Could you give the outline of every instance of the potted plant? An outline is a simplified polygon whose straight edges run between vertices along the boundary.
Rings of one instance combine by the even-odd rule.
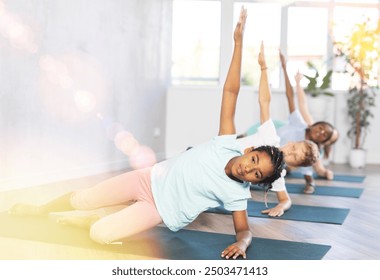
[[[314,76],[308,75],[303,75],[309,82],[304,90],[307,95],[311,96],[309,100],[309,104],[310,112],[317,121],[326,120],[327,118],[326,112],[326,108],[328,100],[324,97],[331,97],[335,95],[330,91],[329,91],[331,83],[331,78],[333,71],[329,70],[323,77],[321,81],[320,77],[319,72],[316,66],[312,62],[308,61],[307,64],[309,68],[314,71]]]
[[[370,20],[367,20],[361,23],[356,24],[352,32],[345,42],[335,42],[336,51],[336,55],[345,59],[346,63],[346,72],[351,73],[351,82],[347,101],[348,113],[350,124],[347,134],[352,140],[353,143],[349,158],[349,162],[352,167],[359,168],[365,166],[365,151],[363,147],[366,134],[369,129],[370,123],[370,119],[373,115],[372,110],[375,105],[375,97],[378,88],[377,75],[380,52],[379,40],[380,30],[380,26],[375,27],[371,26]]]
[[[326,74],[322,79],[322,83],[320,85],[319,82],[319,73],[316,67],[312,62],[308,61],[307,64],[310,69],[314,70],[315,73],[313,77],[304,74],[303,76],[308,79],[309,83],[305,89],[305,93],[306,93],[313,97],[324,96],[334,96],[334,94],[333,93],[329,91],[331,83],[332,70],[329,70]]]

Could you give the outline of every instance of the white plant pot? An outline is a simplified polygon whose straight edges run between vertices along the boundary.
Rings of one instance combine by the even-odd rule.
[[[352,149],[350,150],[349,159],[349,163],[351,167],[356,168],[364,168],[366,163],[366,151],[363,149]]]

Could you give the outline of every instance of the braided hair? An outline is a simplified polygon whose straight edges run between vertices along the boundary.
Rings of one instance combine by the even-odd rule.
[[[269,155],[271,159],[271,163],[273,164],[273,174],[270,176],[261,181],[258,185],[264,188],[266,191],[272,188],[272,183],[276,180],[281,177],[281,174],[285,166],[283,154],[284,153],[277,148],[278,147],[271,146],[265,145],[267,146],[260,146],[252,150],[254,151],[265,152]]]

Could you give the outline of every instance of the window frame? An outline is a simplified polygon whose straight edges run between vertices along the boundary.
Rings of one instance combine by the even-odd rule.
[[[206,0],[209,1],[216,1],[220,2],[221,8],[221,21],[220,26],[221,30],[220,35],[220,50],[219,77],[217,86],[211,85],[175,85],[171,84],[171,87],[222,87],[226,77],[230,64],[230,60],[224,58],[230,57],[233,51],[233,44],[231,44],[231,34],[233,34],[234,23],[233,20],[233,10],[235,2],[258,3],[278,3],[284,1],[278,0],[272,0],[268,1],[262,0]],[[334,9],[337,7],[350,7],[373,8],[378,8],[379,19],[380,21],[380,0],[376,3],[368,3],[336,2],[333,0],[323,2],[315,1],[295,1],[291,3],[283,5],[281,9],[281,19],[280,48],[286,57],[287,56],[288,24],[288,11],[290,7],[304,7],[327,8],[327,18],[328,22],[333,22],[334,16]],[[326,36],[328,37],[326,41],[326,57],[334,57],[332,38],[327,35],[332,33],[331,24],[327,24]],[[279,87],[274,88],[274,90],[283,90],[285,87],[285,82],[281,77],[283,74],[279,64],[280,69],[279,73],[280,77]],[[333,59],[328,59],[326,63],[327,68],[333,69]],[[187,0],[174,0],[177,1],[189,1]],[[203,0],[191,0],[194,1],[205,1]],[[250,88],[253,86],[245,86],[244,87]]]

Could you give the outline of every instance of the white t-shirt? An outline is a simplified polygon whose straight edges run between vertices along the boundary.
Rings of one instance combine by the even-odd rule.
[[[225,168],[229,160],[234,157],[242,155],[236,140],[236,135],[225,135],[215,137],[210,141],[186,151],[177,156],[154,165],[151,175],[152,189],[153,196],[159,213],[164,222],[170,230],[177,231],[193,221],[200,213],[212,208],[223,206],[226,210],[233,211],[245,210],[247,207],[247,200],[251,198],[250,188],[248,182],[240,183],[233,180],[228,177],[225,172]]]
[[[301,141],[305,140],[305,130],[308,126],[302,117],[299,111],[297,110],[296,110],[290,114],[288,119],[289,121],[287,124],[277,129],[277,133],[281,140],[280,141],[280,145],[282,146],[288,143],[288,142]]]
[[[280,143],[280,139],[276,132],[276,129],[272,120],[270,119],[265,122],[258,128],[256,133],[246,137],[237,140],[240,146],[240,149],[243,153],[246,148],[253,147],[257,147],[267,145],[278,147]],[[284,177],[282,176],[273,182],[271,190],[276,192],[286,190]]]

